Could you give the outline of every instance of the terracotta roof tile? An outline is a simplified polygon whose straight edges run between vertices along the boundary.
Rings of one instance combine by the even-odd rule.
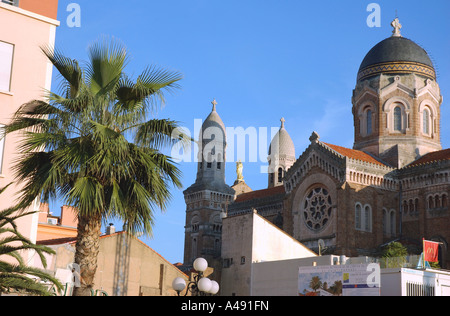
[[[439,161],[450,160],[450,149],[447,149],[443,150],[429,153],[416,160],[407,166],[408,167],[413,167],[418,166],[424,164],[431,163],[437,161]]]
[[[64,238],[58,238],[54,239],[37,241],[36,244],[41,245],[57,245],[66,244],[75,243],[77,239],[77,237],[66,237]],[[120,231],[109,235],[106,234],[102,235],[99,237],[100,239],[114,236],[119,234],[123,234],[126,232],[124,231]]]
[[[372,156],[362,151],[347,148],[331,144],[326,143],[322,143],[325,145],[342,155],[352,159],[363,161],[370,163],[379,165],[384,166],[389,166]]]
[[[36,242],[37,245],[43,245],[48,246],[53,245],[57,245],[69,243],[72,243],[76,241],[77,237],[64,237],[66,238],[61,238],[46,240],[41,240]]]
[[[271,188],[244,193],[240,195],[236,198],[235,203],[237,203],[251,200],[281,194],[285,194],[285,189],[283,185]]]

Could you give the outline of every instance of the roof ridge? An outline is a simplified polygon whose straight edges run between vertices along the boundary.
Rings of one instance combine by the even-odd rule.
[[[442,149],[440,150],[427,153],[409,164],[403,167],[402,169],[411,168],[417,167],[430,164],[448,160],[450,160],[450,148],[446,148],[448,149]]]
[[[327,147],[331,150],[340,155],[344,157],[361,161],[386,167],[393,168],[393,167],[378,157],[375,156],[367,152],[361,150],[353,149],[320,141],[319,142]],[[368,160],[367,157],[371,157],[371,160]],[[352,153],[354,154],[356,155],[348,156]],[[339,151],[338,149],[342,149],[344,151]],[[365,155],[366,157],[361,156],[361,154]],[[346,154],[345,151],[350,151]],[[360,155],[355,154],[358,153]]]
[[[285,193],[285,189],[284,185],[280,185],[282,186],[276,186],[271,188],[267,188],[244,193],[238,195],[235,201],[236,202],[242,202],[255,199],[256,198],[260,198]],[[270,193],[268,192],[272,193],[273,190],[273,194],[260,196],[259,194],[265,192]],[[239,200],[240,198],[244,198],[247,197],[251,197],[243,200]]]

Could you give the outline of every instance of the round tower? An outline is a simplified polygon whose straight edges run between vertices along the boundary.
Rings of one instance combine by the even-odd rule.
[[[293,142],[289,134],[285,128],[285,120],[283,117],[281,120],[281,126],[279,130],[272,140],[269,149],[269,157],[268,155],[269,169],[268,188],[270,188],[278,186],[283,185],[283,179],[285,174],[290,167],[294,164],[296,160],[295,151],[295,147]]]
[[[358,74],[356,87],[352,96],[355,133],[354,149],[365,151],[379,157],[394,167],[401,168],[427,153],[442,149],[440,141],[440,107],[442,100],[434,66],[427,52],[417,44],[401,35],[401,25],[396,18],[391,24],[394,29],[392,36],[375,45],[367,54],[361,64]]]
[[[211,265],[215,265],[220,261],[221,247],[221,234],[222,222],[221,213],[234,198],[235,191],[225,183],[226,141],[226,131],[225,126],[216,110],[217,103],[214,99],[212,103],[213,107],[211,112],[204,122],[201,129],[198,142],[199,151],[198,156],[197,175],[195,183],[188,188],[183,192],[185,197],[186,207],[185,246],[184,263],[189,266],[196,258],[201,257],[205,258]]]

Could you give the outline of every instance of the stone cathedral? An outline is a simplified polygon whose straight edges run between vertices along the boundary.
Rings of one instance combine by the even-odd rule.
[[[443,100],[433,64],[427,52],[413,41],[402,36],[400,23],[397,19],[392,22],[393,34],[374,46],[362,60],[353,92],[351,109],[354,119],[354,146],[350,149],[322,141],[318,132],[312,132],[309,145],[300,156],[296,157],[294,145],[282,119],[280,130],[273,140],[268,150],[269,170],[266,189],[253,191],[246,185],[238,165],[238,178],[231,187],[225,183],[226,139],[225,126],[217,112],[215,100],[212,111],[203,124],[199,144],[200,150],[196,182],[184,192],[186,204],[185,248],[184,265],[190,265],[194,259],[201,256],[210,261],[221,262],[221,216],[235,216],[249,212],[256,211],[284,231],[314,251],[318,252],[318,241],[323,240],[329,254],[352,256],[376,256],[387,242],[400,241],[412,253],[421,254],[422,238],[441,242],[439,260],[442,268],[450,267],[450,254],[448,250],[450,235],[449,193],[450,187],[450,149],[442,149],[440,138],[440,110]],[[213,137],[208,130],[215,130]]]

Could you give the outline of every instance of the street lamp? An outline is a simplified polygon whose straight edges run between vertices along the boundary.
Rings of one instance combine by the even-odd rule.
[[[173,289],[178,293],[178,296],[182,290],[183,291],[186,286],[186,283],[184,279],[180,277],[178,277],[173,280],[172,285]]]
[[[203,273],[205,272],[208,267],[207,261],[203,258],[197,258],[193,264],[194,269],[199,273],[194,277],[194,280],[188,283],[186,292],[184,296],[188,296],[187,295],[189,291],[195,296],[210,294],[211,295],[216,295],[219,291],[220,288],[218,282],[208,279],[210,278],[203,277]],[[180,297],[180,293],[186,288],[186,281],[182,278],[179,277],[173,280],[172,285],[173,288],[177,293]]]

